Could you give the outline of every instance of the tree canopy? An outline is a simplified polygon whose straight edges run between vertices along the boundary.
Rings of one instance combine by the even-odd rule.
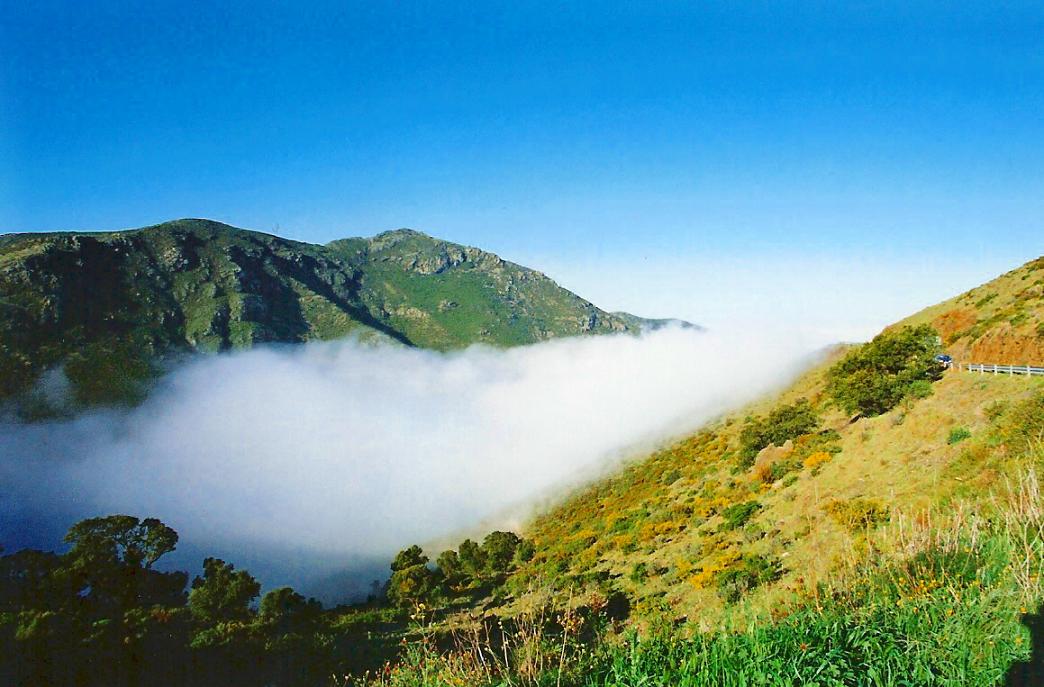
[[[943,369],[936,359],[942,350],[938,333],[927,324],[882,333],[866,344],[850,352],[829,370],[827,375],[828,391],[836,403],[848,413],[859,413],[870,416],[882,414],[895,407],[906,398],[917,395],[919,384],[925,384],[942,378]]]

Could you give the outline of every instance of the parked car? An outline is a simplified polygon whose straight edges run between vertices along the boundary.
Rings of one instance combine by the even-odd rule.
[[[951,368],[953,360],[951,356],[944,354],[940,354],[935,357],[935,359],[942,367],[947,368]]]

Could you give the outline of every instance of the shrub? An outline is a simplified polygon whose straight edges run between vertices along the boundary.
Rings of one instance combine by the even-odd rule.
[[[828,371],[828,391],[838,405],[848,413],[860,413],[871,416],[887,412],[909,397],[922,397],[925,392],[924,384],[941,378],[942,368],[934,358],[942,351],[937,332],[928,325],[905,327],[897,331],[882,333],[870,342],[849,353]]]
[[[832,459],[832,454],[826,451],[817,451],[806,458],[804,462],[804,467],[810,469],[815,470]]]
[[[779,406],[766,416],[749,418],[740,434],[741,448],[740,454],[741,464],[745,467],[752,465],[755,458],[760,451],[770,445],[781,445],[787,441],[815,431],[818,425],[818,416],[807,399],[801,399],[793,404]]]
[[[716,579],[716,585],[722,598],[731,603],[738,601],[743,595],[761,585],[779,579],[782,575],[782,567],[777,559],[759,555],[746,555],[739,560],[738,564],[720,573]]]
[[[825,507],[826,512],[837,522],[850,531],[856,532],[877,526],[888,519],[889,513],[886,507],[878,501],[870,499],[855,498],[847,501],[835,500],[828,503]]]
[[[721,513],[724,521],[719,528],[720,532],[730,531],[742,526],[755,514],[763,507],[756,501],[748,501],[743,503],[735,504],[724,509]]]
[[[908,397],[912,399],[922,399],[930,397],[934,391],[931,382],[927,379],[919,379],[910,383],[908,390]]]
[[[971,437],[972,435],[969,429],[965,427],[958,427],[951,430],[948,436],[947,442],[949,445],[953,445]]]

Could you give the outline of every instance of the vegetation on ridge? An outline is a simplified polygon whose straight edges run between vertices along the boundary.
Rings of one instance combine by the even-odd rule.
[[[347,335],[443,350],[479,342],[508,347],[556,337],[640,330],[644,319],[607,313],[561,287],[546,276],[480,250],[442,241],[411,230],[390,231],[369,239],[345,239],[323,246],[301,243],[204,220],[180,220],[138,230],[109,233],[20,234],[0,237],[0,399],[21,393],[26,415],[47,414],[47,395],[30,389],[49,370],[61,370],[69,381],[75,402],[82,404],[135,402],[163,359],[188,352],[246,348],[259,343],[336,339]]]

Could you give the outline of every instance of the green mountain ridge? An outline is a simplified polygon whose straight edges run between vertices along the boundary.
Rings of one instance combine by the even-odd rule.
[[[202,219],[183,219],[140,229],[113,232],[13,234],[0,236],[0,398],[26,393],[45,370],[63,364],[79,402],[102,403],[133,399],[159,358],[189,352],[240,349],[267,342],[293,343],[350,336],[439,350],[461,348],[477,342],[503,347],[528,344],[557,337],[639,331],[660,326],[663,322],[603,311],[542,274],[482,250],[447,242],[407,228],[385,232],[371,238],[341,238],[324,246],[298,242]]]

